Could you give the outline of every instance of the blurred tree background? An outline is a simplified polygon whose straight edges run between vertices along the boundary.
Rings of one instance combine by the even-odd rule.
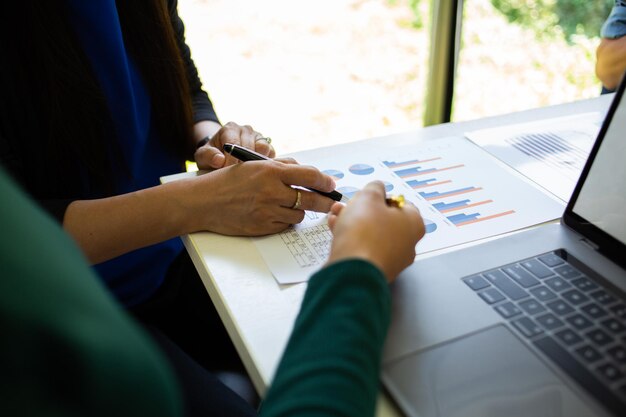
[[[595,51],[600,39],[600,31],[614,4],[614,0],[463,0],[464,11],[461,47],[455,85],[455,95],[453,107],[453,120],[464,120],[495,113],[501,106],[490,103],[496,96],[510,104],[506,111],[511,111],[592,97],[599,94],[600,86],[595,74]],[[433,5],[446,0],[385,0],[392,6],[409,7],[413,18],[406,24],[417,31],[429,33],[430,17]],[[472,97],[480,95],[484,102],[472,102]],[[517,86],[525,86],[526,91],[518,90]]]
[[[494,7],[506,16],[509,22],[518,24],[534,30],[538,37],[551,37],[562,36],[571,43],[577,34],[588,38],[599,37],[602,24],[609,14],[613,4],[614,0],[490,0]]]
[[[604,20],[608,15],[614,2],[613,0],[491,0],[492,5],[508,19],[508,21],[534,30],[538,37],[550,37],[563,36],[568,42],[572,42],[574,35],[581,35],[589,38],[598,37]],[[413,12],[414,18],[412,25],[416,28],[422,28],[424,20],[420,8],[420,0],[410,0],[409,5]],[[391,5],[398,0],[390,0]],[[465,0],[466,3],[472,0]]]

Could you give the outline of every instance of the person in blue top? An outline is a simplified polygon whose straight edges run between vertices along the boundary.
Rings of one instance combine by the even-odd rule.
[[[268,140],[249,126],[229,123],[222,126],[202,85],[184,38],[184,26],[177,13],[177,0],[62,0],[58,1],[10,1],[2,6],[5,18],[0,28],[0,53],[3,59],[0,75],[0,162],[31,196],[62,224],[118,301],[154,332],[156,340],[169,339],[209,369],[237,366],[238,359],[178,236],[197,231],[249,236],[275,233],[303,220],[305,210],[328,212],[333,201],[318,194],[293,189],[295,185],[326,191],[334,190],[334,180],[311,167],[275,161],[237,164],[222,153],[224,142],[237,143],[272,157],[275,152]],[[159,177],[184,171],[184,161],[193,159],[209,174],[160,186]],[[232,91],[246,100],[247,91]]]
[[[602,83],[604,93],[614,91],[621,79],[626,69],[626,27],[626,1],[622,0],[616,0],[613,9],[604,24],[601,31],[601,42],[596,51],[596,74],[598,78]]]

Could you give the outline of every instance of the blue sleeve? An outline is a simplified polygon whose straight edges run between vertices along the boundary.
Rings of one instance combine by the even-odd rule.
[[[609,16],[602,27],[601,31],[601,35],[603,38],[614,39],[622,37],[626,34],[626,1],[622,0],[616,0],[615,4]]]

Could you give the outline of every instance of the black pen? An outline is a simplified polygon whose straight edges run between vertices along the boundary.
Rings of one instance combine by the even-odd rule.
[[[270,158],[258,153],[243,147],[233,144],[226,143],[223,146],[224,151],[235,158],[241,161],[270,160]],[[347,202],[348,199],[341,194],[341,193],[337,191],[325,192],[305,187],[301,187],[302,188],[314,192],[332,199],[336,201]]]

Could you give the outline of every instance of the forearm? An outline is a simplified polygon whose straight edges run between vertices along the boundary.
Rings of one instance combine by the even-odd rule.
[[[113,258],[139,248],[147,246],[190,232],[195,227],[192,223],[191,208],[185,203],[185,188],[190,181],[175,182],[109,198],[90,200],[76,200],[68,206],[63,221],[63,227],[72,236],[91,263],[96,264]]]

